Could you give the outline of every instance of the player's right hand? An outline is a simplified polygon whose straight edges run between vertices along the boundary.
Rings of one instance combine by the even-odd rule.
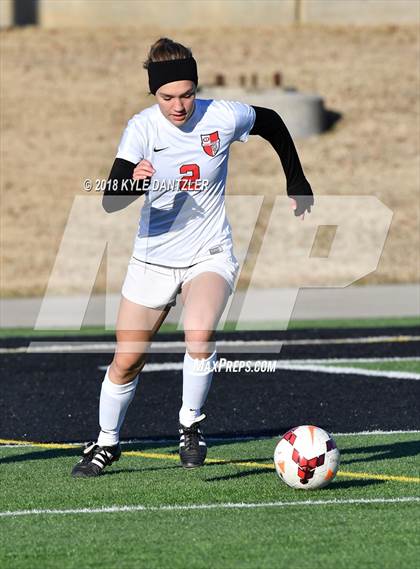
[[[314,204],[314,200],[313,195],[298,195],[294,196],[289,196],[292,201],[292,208],[296,217],[300,217],[300,219],[304,220],[305,214],[306,212],[309,213],[311,212],[311,208]]]
[[[150,162],[146,160],[141,160],[137,165],[134,170],[133,173],[133,179],[136,180],[144,180],[149,177],[152,177],[155,172],[155,170]]]

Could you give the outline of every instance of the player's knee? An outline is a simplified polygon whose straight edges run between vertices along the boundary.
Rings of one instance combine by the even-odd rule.
[[[120,382],[128,382],[133,380],[137,376],[144,366],[145,362],[145,357],[142,355],[141,357],[137,358],[122,357],[117,355],[114,359],[111,365],[112,371],[113,376]]]
[[[185,341],[187,350],[190,356],[195,359],[206,359],[215,351],[214,332],[211,330],[185,330]]]

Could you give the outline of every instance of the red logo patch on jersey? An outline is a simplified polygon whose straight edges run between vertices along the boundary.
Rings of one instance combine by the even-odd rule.
[[[210,134],[201,135],[201,142],[204,152],[208,155],[212,157],[216,156],[216,155],[219,150],[220,146],[220,142],[218,130]]]

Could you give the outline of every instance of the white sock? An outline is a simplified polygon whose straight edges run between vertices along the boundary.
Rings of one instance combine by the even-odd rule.
[[[108,374],[109,367],[103,381],[100,397],[99,410],[99,422],[101,429],[98,439],[97,444],[101,446],[115,446],[119,441],[119,432],[125,417],[128,407],[134,396],[138,381],[138,376],[132,381],[123,385],[116,384],[111,381]]]
[[[214,364],[218,358],[215,350],[207,359],[194,359],[186,352],[184,359],[183,372],[183,385],[182,406],[179,413],[179,422],[186,427],[190,427],[201,414],[201,408],[205,403],[212,381]]]

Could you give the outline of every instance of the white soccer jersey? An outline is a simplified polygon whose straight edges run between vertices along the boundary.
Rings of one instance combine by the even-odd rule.
[[[230,143],[237,141],[246,142],[255,120],[255,110],[248,105],[237,102],[195,99],[195,111],[185,125],[177,127],[164,117],[157,104],[144,110],[130,119],[122,137],[116,156],[136,164],[143,159],[150,161],[156,171],[146,189],[145,200],[141,213],[138,233],[135,240],[133,256],[143,261],[174,267],[185,267],[203,260],[220,251],[232,251],[232,240],[231,229],[226,216],[224,199]]]

